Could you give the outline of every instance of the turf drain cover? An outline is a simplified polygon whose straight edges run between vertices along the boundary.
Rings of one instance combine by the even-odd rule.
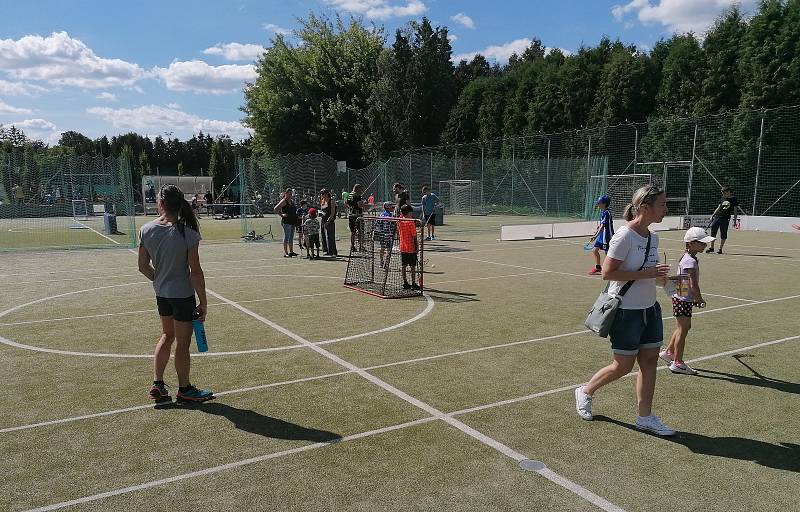
[[[545,463],[535,460],[527,459],[520,462],[520,467],[525,470],[534,472],[542,470],[546,468]]]

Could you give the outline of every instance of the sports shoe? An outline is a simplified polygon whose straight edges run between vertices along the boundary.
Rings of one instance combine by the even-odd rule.
[[[190,384],[184,391],[178,391],[176,395],[178,401],[185,402],[193,402],[195,403],[204,402],[215,398],[212,391],[208,390],[201,390]]]
[[[645,417],[637,416],[636,423],[636,428],[640,430],[647,431],[659,436],[672,436],[676,434],[676,431],[664,425],[656,415],[652,414]]]
[[[168,390],[166,384],[153,384],[150,389],[149,395],[153,400],[160,401],[167,400],[171,398]]]
[[[694,375],[698,375],[698,372],[684,363],[685,362],[672,362],[669,366],[670,371],[673,373],[679,374]]]
[[[576,409],[579,416],[583,419],[589,421],[593,419],[592,410],[592,396],[587,394],[583,390],[583,386],[581,385],[575,389]]]
[[[721,254],[719,255],[723,254],[722,248],[721,250],[720,248],[717,252],[717,254]]]
[[[714,249],[712,248],[710,248],[706,250],[706,251],[704,252],[709,254],[714,253]]]
[[[659,358],[670,363],[672,363],[674,359],[674,357],[673,353],[667,350],[666,350],[659,352]]]
[[[602,274],[602,270],[595,267],[593,267],[588,273],[588,275],[600,275]]]
[[[411,289],[411,285],[407,284],[409,283],[404,283],[403,285],[403,289],[406,290]]]

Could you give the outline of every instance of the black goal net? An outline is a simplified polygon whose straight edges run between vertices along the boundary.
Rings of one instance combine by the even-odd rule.
[[[419,220],[408,218],[382,217],[363,216],[356,221],[355,243],[351,250],[344,283],[346,287],[384,298],[402,298],[422,295],[423,286],[423,261],[424,249],[423,230]]]

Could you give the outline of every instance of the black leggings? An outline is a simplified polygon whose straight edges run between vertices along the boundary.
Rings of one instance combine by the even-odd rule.
[[[336,247],[335,222],[331,218],[329,223],[324,224],[322,231],[322,242],[323,252],[332,255],[339,255]]]

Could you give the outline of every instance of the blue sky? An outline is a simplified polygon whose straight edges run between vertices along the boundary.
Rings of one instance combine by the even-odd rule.
[[[531,38],[538,37],[547,46],[575,52],[582,44],[593,45],[604,35],[647,49],[664,36],[692,30],[700,35],[733,0],[465,0],[268,0],[164,1],[144,0],[135,2],[32,0],[26,2],[0,0],[0,125],[17,125],[30,135],[54,144],[62,131],[77,130],[92,138],[134,131],[152,136],[168,134],[184,139],[201,130],[214,135],[225,133],[236,139],[247,137],[247,130],[240,124],[244,82],[254,78],[253,61],[277,31],[288,33],[297,26],[296,19],[311,12],[359,16],[386,27],[390,45],[394,29],[424,15],[439,25],[449,26],[455,56],[470,56],[479,52],[503,64],[511,53],[525,48]],[[742,0],[743,10],[752,12],[756,0]]]

